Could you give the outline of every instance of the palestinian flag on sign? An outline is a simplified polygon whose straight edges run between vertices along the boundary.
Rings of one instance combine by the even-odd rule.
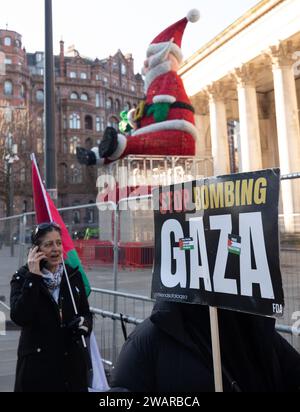
[[[237,235],[228,235],[228,251],[233,254],[240,255],[241,251],[241,237]]]
[[[87,295],[88,296],[90,294],[91,290],[89,282],[81,263],[71,237],[57,209],[45,188],[40,175],[37,165],[35,155],[31,154],[32,166],[32,180],[34,204],[36,213],[36,220],[37,224],[45,222],[55,222],[60,226],[62,233],[62,238],[64,259],[65,263],[74,269],[78,267],[82,277]]]

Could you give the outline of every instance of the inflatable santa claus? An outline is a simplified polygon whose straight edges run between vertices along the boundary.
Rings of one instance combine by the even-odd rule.
[[[188,22],[196,22],[199,18],[199,11],[191,10],[186,17],[171,25],[157,36],[148,47],[146,60],[144,64],[143,73],[145,77],[145,100],[139,103],[138,107],[128,113],[128,125],[124,129],[125,133],[121,133],[111,127],[107,127],[102,140],[98,147],[88,150],[81,148],[77,148],[77,158],[80,163],[88,165],[106,165],[128,155],[162,155],[191,156],[195,155],[195,143],[197,136],[194,117],[194,110],[184,88],[183,83],[177,72],[183,57],[181,49],[182,36]]]

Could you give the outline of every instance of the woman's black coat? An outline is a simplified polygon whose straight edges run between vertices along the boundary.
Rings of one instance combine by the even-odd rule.
[[[83,350],[81,339],[74,339],[74,334],[66,326],[73,319],[75,315],[65,275],[63,274],[61,284],[58,305],[54,300],[44,283],[42,276],[30,273],[27,266],[22,266],[14,275],[11,282],[11,319],[22,328],[19,344],[15,386],[15,392],[42,392],[87,391],[87,367],[86,354]],[[79,315],[84,317],[90,333],[92,327],[92,317],[80,272],[67,266],[68,275]]]

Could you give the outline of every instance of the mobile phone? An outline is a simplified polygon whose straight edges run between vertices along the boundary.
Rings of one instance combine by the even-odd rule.
[[[40,270],[41,270],[46,266],[47,262],[47,260],[46,259],[42,259],[40,262]]]
[[[41,270],[46,266],[47,262],[47,260],[46,259],[42,259],[40,262],[40,270]],[[38,252],[41,250],[38,248],[37,252]]]

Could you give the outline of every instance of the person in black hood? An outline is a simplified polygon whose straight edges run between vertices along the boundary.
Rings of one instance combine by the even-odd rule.
[[[135,329],[123,346],[114,371],[111,387],[111,392],[116,388],[124,388],[129,391],[136,392],[214,392],[214,382],[210,330],[209,310],[207,306],[161,301],[157,301],[150,317]],[[275,331],[275,320],[271,318],[219,309],[219,326],[223,381],[224,392],[275,392],[300,391],[300,354]]]
[[[62,247],[61,230],[59,226],[52,222],[38,225],[32,234],[32,247],[28,256],[28,263],[17,271],[13,276],[11,283],[11,318],[17,325],[21,326],[21,334],[19,342],[15,386],[15,392],[88,392],[88,381],[89,359],[86,352],[83,348],[82,335],[86,337],[90,334],[92,327],[92,315],[90,311],[81,275],[78,269],[73,269],[66,264],[66,275],[62,262],[63,254]],[[72,300],[67,281],[69,281],[75,303],[79,314],[75,314]]]

